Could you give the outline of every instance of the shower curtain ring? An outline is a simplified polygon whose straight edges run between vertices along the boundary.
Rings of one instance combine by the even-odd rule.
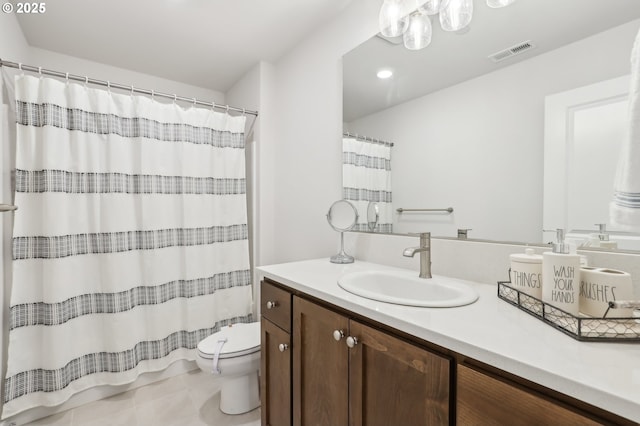
[[[226,112],[228,115],[229,111],[229,107],[230,109],[229,105],[226,105]]]
[[[193,107],[196,107],[197,103],[197,100],[194,96],[193,101]]]
[[[173,99],[174,106],[176,104],[177,100],[177,96],[178,95],[174,94]]]
[[[211,107],[212,111],[215,111],[216,105],[215,101],[210,102],[212,103],[212,106]]]
[[[242,112],[243,116],[247,115],[246,114],[246,109],[244,108],[243,107]]]
[[[133,97],[135,90],[134,86],[132,84],[131,86],[130,93],[131,97]]]
[[[38,72],[41,76],[42,74],[42,68],[40,65],[38,68]]]
[[[152,88],[151,93],[151,99],[154,100],[155,92]]]
[[[85,80],[84,85],[86,89],[87,87],[89,78],[87,77],[89,76],[85,76]]]

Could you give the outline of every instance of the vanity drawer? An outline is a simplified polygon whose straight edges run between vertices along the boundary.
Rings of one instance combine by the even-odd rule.
[[[265,280],[266,281],[262,281],[261,290],[261,313],[263,317],[269,320],[284,330],[290,333],[291,331],[291,303],[292,297],[291,293],[272,284]]]
[[[533,425],[570,425],[593,426],[605,424],[591,418],[587,415],[560,402],[528,390],[503,379],[502,380],[463,365],[458,365],[457,382],[457,425],[501,425],[505,424],[526,426]]]

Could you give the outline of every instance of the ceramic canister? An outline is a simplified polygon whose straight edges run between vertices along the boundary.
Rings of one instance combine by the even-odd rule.
[[[534,254],[533,248],[526,248],[524,254],[510,254],[511,273],[510,274],[511,286],[516,289],[527,294],[540,299],[542,294],[542,256]]]
[[[622,271],[604,268],[594,268],[582,267],[580,273],[580,295],[579,299],[580,307],[580,312],[588,316],[602,318],[607,311],[609,301],[619,300],[633,300],[633,288],[630,274]],[[607,313],[607,317],[631,317],[633,309],[612,309]]]

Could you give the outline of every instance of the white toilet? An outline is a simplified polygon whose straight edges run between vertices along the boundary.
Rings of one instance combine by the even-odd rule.
[[[215,375],[223,379],[221,390],[220,410],[226,414],[243,414],[260,406],[258,373],[260,366],[260,322],[239,323],[223,327],[220,331],[209,336],[198,343],[197,348],[197,363],[201,370]]]

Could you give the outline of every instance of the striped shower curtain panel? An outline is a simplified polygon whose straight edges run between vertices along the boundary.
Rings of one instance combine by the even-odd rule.
[[[165,104],[141,96],[123,95],[51,79],[17,75],[15,85],[17,131],[15,201],[19,208],[15,216],[13,243],[13,277],[10,308],[8,368],[4,383],[3,419],[33,407],[58,405],[76,393],[98,385],[119,385],[133,382],[141,373],[161,370],[178,360],[194,360],[197,342],[229,323],[251,321],[251,289],[247,223],[244,142],[245,117],[233,117],[206,109]]]
[[[393,225],[391,175],[391,148],[390,144],[371,142],[346,136],[343,140],[343,198],[354,204],[358,212],[358,221],[353,230],[362,231],[370,231],[367,221],[367,210],[370,202],[378,203],[379,217],[375,232],[389,233],[393,231]]]

